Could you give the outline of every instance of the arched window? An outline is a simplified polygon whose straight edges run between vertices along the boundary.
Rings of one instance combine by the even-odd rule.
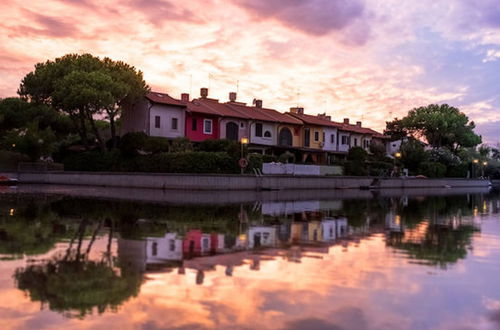
[[[289,128],[285,127],[281,129],[279,135],[279,145],[283,146],[287,146],[291,147],[293,141],[292,134]]]
[[[237,124],[233,122],[228,122],[226,125],[226,139],[237,141],[238,141],[238,131],[239,129]]]
[[[269,138],[271,138],[271,132],[269,131],[265,131],[264,136],[264,137]]]

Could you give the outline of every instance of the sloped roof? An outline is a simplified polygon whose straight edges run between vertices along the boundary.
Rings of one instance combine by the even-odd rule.
[[[247,116],[248,119],[255,120],[273,122],[291,124],[297,125],[301,125],[303,123],[301,121],[293,117],[287,115],[276,110],[268,108],[261,108],[253,106],[248,106],[235,102],[226,103],[227,106]]]
[[[300,114],[288,112],[287,114],[296,118],[299,119],[306,124],[320,126],[324,126],[338,128],[342,128],[342,124],[340,123],[334,122],[325,118],[317,116],[304,114]]]
[[[263,121],[278,123],[282,123],[300,125],[301,121],[282,113],[278,112],[277,110],[266,108],[259,108],[252,106],[248,106],[240,102],[236,102],[220,103],[218,100],[209,98],[200,98],[189,102],[185,102],[188,111],[224,117],[239,118],[239,119]]]
[[[184,107],[186,106],[183,102],[172,97],[165,93],[154,92],[150,92],[146,94],[146,98],[152,102],[155,103],[168,105],[175,106]]]

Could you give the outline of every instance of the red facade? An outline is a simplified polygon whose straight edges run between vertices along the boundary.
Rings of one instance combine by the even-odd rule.
[[[187,112],[186,115],[185,127],[185,131],[186,137],[195,142],[200,142],[209,139],[219,139],[219,120],[217,117],[208,115],[201,113]],[[204,120],[212,120],[212,133],[208,134],[204,133]],[[192,124],[194,120],[197,124]]]

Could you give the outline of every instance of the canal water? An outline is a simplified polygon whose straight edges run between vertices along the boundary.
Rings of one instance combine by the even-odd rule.
[[[66,191],[43,193],[27,190],[4,189],[0,193],[0,329],[11,329],[290,329],[500,329],[500,193],[487,191],[457,193],[452,190],[430,194],[410,192],[376,193],[343,196],[317,193],[318,199],[281,199],[278,194],[268,200],[218,203],[194,203],[188,197],[184,202],[106,199],[93,199],[83,194],[72,194],[70,188]]]

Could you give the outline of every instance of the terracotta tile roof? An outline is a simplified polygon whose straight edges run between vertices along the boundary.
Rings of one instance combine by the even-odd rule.
[[[289,112],[285,113],[298,119],[299,119],[306,124],[320,126],[324,126],[338,128],[342,128],[342,124],[340,123],[334,122],[325,118],[320,117],[318,116],[302,114],[298,114]]]
[[[236,118],[241,119],[263,121],[299,125],[303,124],[300,120],[279,112],[273,109],[252,107],[254,106],[248,106],[240,102],[219,103],[217,99],[203,98],[196,99],[191,102],[184,102],[188,111],[224,117]]]
[[[242,113],[248,117],[248,119],[262,121],[281,123],[299,125],[303,124],[301,121],[293,117],[287,115],[276,110],[267,108],[261,108],[253,106],[248,106],[235,102],[230,102],[225,104],[238,112]]]
[[[167,94],[163,93],[155,92],[148,92],[146,96],[147,99],[154,103],[169,105],[176,106],[185,107],[185,105],[183,102],[172,97]]]

